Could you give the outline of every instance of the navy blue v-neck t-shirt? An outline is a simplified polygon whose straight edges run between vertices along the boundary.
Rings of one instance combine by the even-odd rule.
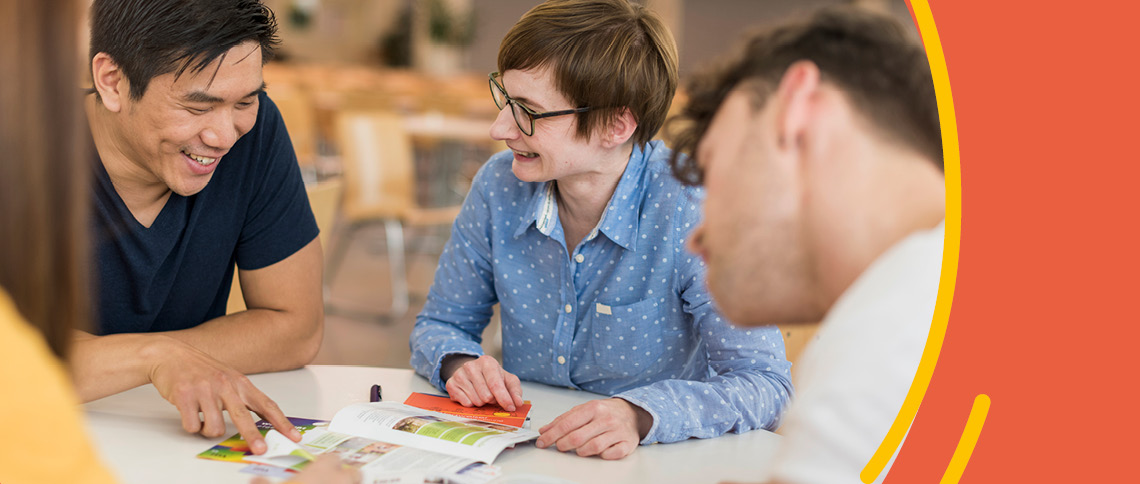
[[[205,189],[187,198],[173,193],[149,229],[137,221],[116,192],[101,161],[95,161],[93,228],[98,319],[94,328],[98,334],[157,332],[190,328],[225,314],[235,263],[243,270],[260,269],[285,259],[315,239],[319,231],[309,205],[296,157],[279,111],[264,93],[259,95],[258,118],[252,130],[240,138],[221,160]]]

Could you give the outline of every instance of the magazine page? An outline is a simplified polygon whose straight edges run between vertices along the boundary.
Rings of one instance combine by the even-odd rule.
[[[391,402],[351,404],[338,412],[328,428],[332,431],[467,458],[490,464],[501,451],[515,444],[538,438],[538,432],[530,429],[521,429],[502,424],[465,419]]]
[[[247,457],[255,455],[244,440],[239,432],[198,455],[199,458],[231,462],[241,462],[250,463]],[[292,417],[286,417],[302,435],[318,427],[327,428],[329,421]],[[255,424],[263,437],[269,430],[273,429],[272,424],[264,420],[260,420]]]
[[[330,431],[326,429],[316,429],[304,434],[300,443],[295,443],[276,431],[266,433],[267,452],[263,455],[246,457],[247,461],[288,468],[296,471],[302,469],[320,454],[335,454],[346,464],[360,469],[363,484],[385,484],[433,482],[445,482],[459,484],[483,484],[499,476],[502,470],[497,467],[472,460]]]

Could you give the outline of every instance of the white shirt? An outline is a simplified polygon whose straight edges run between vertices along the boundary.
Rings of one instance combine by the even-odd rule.
[[[897,415],[913,380],[925,346],[933,315],[941,271],[945,223],[932,230],[914,233],[881,255],[843,294],[825,317],[816,339],[807,349],[793,373],[797,375],[797,395],[791,406],[782,431],[785,436],[769,479],[792,483],[860,483],[859,474],[879,446]]]

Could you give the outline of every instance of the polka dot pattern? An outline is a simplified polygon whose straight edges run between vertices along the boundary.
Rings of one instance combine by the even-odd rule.
[[[635,151],[599,223],[577,247],[567,248],[558,215],[552,183],[522,183],[512,175],[510,151],[494,155],[478,173],[442,254],[428,299],[411,335],[412,366],[442,390],[438,364],[447,354],[482,354],[479,344],[495,303],[501,306],[504,367],[523,379],[621,397],[649,411],[655,425],[643,443],[675,441],[778,426],[780,414],[791,395],[790,369],[777,328],[735,329],[717,312],[704,284],[704,266],[700,258],[684,250],[685,237],[699,224],[701,190],[681,186],[670,174],[667,162],[670,151],[657,141]]]

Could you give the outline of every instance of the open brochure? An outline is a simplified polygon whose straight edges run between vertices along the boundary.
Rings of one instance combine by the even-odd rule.
[[[303,469],[315,456],[324,453],[337,454],[345,463],[359,468],[366,484],[409,482],[444,481],[459,484],[480,484],[498,477],[500,469],[489,464],[504,450],[516,444],[537,438],[538,433],[532,430],[461,418],[391,402],[352,404],[338,412],[331,422],[290,418],[302,432],[302,441],[296,444],[259,421],[269,448],[265,454],[258,456],[252,454],[243,440],[237,435],[200,454],[201,458],[262,464],[295,470]]]
[[[490,464],[501,451],[518,443],[535,439],[540,435],[536,431],[495,423],[462,418],[391,402],[353,404],[336,413],[328,430],[465,458]]]
[[[325,428],[317,428],[304,434],[300,443],[295,443],[274,429],[266,433],[267,452],[261,455],[246,456],[245,461],[298,471],[303,469],[320,454],[336,454],[344,464],[359,468],[363,484],[395,484],[433,482],[446,482],[450,484],[483,484],[499,476],[501,472],[498,467],[473,460],[329,431]]]

